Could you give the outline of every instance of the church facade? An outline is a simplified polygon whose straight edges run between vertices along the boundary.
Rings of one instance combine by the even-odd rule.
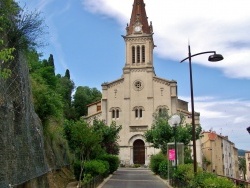
[[[120,145],[120,160],[124,165],[139,164],[149,165],[150,156],[159,152],[159,150],[151,146],[151,144],[146,142],[144,135],[145,131],[150,129],[153,122],[153,113],[158,112],[164,109],[167,109],[169,114],[182,113],[186,118],[187,123],[191,123],[190,113],[188,110],[188,103],[179,99],[177,93],[177,82],[173,80],[169,80],[157,77],[154,70],[153,55],[153,51],[155,46],[153,38],[153,27],[151,22],[149,25],[145,8],[145,4],[143,0],[134,0],[130,22],[126,28],[126,33],[123,37],[125,43],[126,53],[126,58],[124,67],[122,77],[116,80],[102,84],[102,97],[101,101],[88,105],[88,116],[86,117],[90,122],[95,118],[105,121],[108,126],[114,121],[115,121],[117,125],[122,125],[122,129],[120,132],[119,147]]]

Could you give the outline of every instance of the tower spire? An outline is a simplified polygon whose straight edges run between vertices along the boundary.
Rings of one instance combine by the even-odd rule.
[[[152,25],[149,26],[148,22],[148,18],[146,13],[144,0],[134,0],[133,8],[131,16],[130,22],[127,28],[127,35],[129,35],[133,33],[133,30],[136,24],[139,24],[143,27],[142,28],[143,33],[150,34],[152,33]]]

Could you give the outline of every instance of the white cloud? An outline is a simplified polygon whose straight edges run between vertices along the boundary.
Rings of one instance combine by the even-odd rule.
[[[214,50],[224,55],[225,60],[215,63],[208,62],[206,55],[193,58],[193,62],[207,66],[221,69],[227,77],[238,78],[245,78],[250,79],[250,37],[249,33],[250,27],[250,13],[247,0],[219,0],[221,1],[211,0],[200,1],[198,0],[191,0],[187,1],[183,0],[153,0],[144,0],[149,21],[153,21],[155,36],[155,43],[158,47],[155,52],[160,56],[178,61],[186,57],[187,51],[188,40],[190,40],[192,54],[204,51]],[[127,22],[129,22],[133,1],[123,0],[82,0],[83,4],[88,10],[117,20],[121,25],[124,29]]]
[[[234,99],[224,99],[213,97],[206,96],[204,97],[198,97],[194,99],[195,111],[200,112],[200,122],[203,129],[207,131],[211,129],[225,136],[229,136],[229,140],[233,141],[236,147],[240,149],[249,149],[249,141],[250,137],[246,129],[250,124],[250,117],[247,112],[250,112],[250,100]],[[179,97],[184,100],[190,101],[189,97]]]

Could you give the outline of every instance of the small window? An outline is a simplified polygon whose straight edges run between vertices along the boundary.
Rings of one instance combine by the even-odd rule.
[[[134,108],[135,114],[135,118],[142,118],[143,112],[143,107],[136,107]]]
[[[113,107],[113,109],[112,107],[110,111],[111,113],[112,119],[118,119],[120,115],[120,108],[118,107]]]
[[[119,118],[119,110],[117,108],[116,113],[116,118]]]
[[[135,117],[138,118],[138,109],[136,109],[135,112]]]
[[[135,47],[133,45],[132,50],[132,63],[135,63]]]
[[[139,117],[142,118],[142,109],[138,110],[140,111]]]
[[[115,115],[115,110],[112,110],[112,118],[113,118],[117,117]]]
[[[101,111],[101,106],[99,104],[97,107],[97,111]]]

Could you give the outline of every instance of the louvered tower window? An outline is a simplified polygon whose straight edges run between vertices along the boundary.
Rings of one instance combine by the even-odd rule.
[[[135,63],[135,47],[133,45],[132,50],[132,63]]]
[[[143,44],[142,49],[142,62],[145,63],[145,46]]]
[[[137,63],[140,63],[140,46],[137,46],[137,50],[136,48],[137,52]]]

